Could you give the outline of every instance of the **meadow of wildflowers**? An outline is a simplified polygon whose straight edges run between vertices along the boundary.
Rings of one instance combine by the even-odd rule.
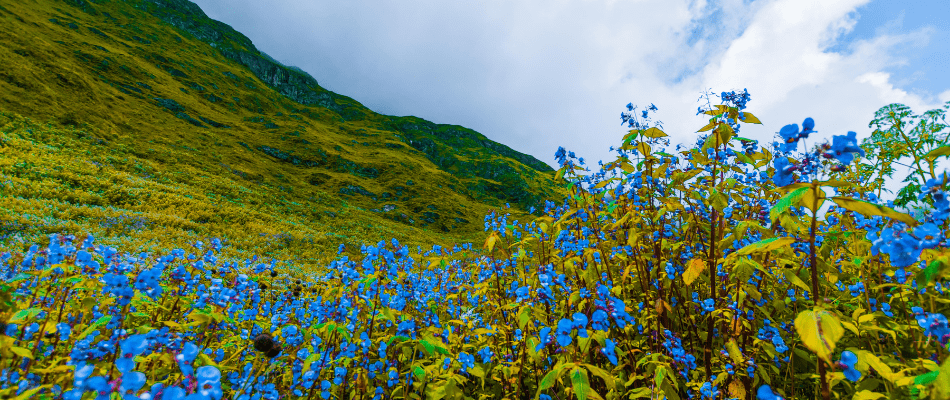
[[[948,263],[948,175],[934,169],[950,152],[938,109],[917,125],[903,123],[904,111],[896,104],[880,109],[875,134],[862,145],[853,132],[833,136],[831,143],[806,146],[806,140],[821,123],[810,118],[780,128],[781,141],[765,147],[739,136],[740,123],[762,123],[745,109],[750,93],[722,93],[723,104],[697,110],[711,118],[693,147],[670,150],[666,132],[647,123],[652,104],[637,117],[632,103],[620,117],[632,129],[617,149],[618,158],[589,172],[584,161],[561,147],[555,155],[571,194],[560,203],[548,202],[533,220],[512,220],[504,208],[485,216],[485,243],[413,249],[394,239],[339,252],[317,272],[307,272],[290,262],[220,257],[226,244],[214,237],[187,246],[143,253],[102,245],[85,232],[64,232],[37,239],[38,245],[0,248],[0,357],[0,398],[130,399],[569,399],[651,399],[950,398]],[[912,154],[914,171],[902,199],[919,207],[913,217],[880,200],[883,177],[905,154]],[[881,151],[899,146],[908,152]]]

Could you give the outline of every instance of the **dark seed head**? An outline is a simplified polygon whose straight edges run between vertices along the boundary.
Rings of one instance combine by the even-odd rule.
[[[267,352],[271,350],[275,345],[273,338],[268,334],[259,334],[254,340],[254,346],[255,350],[262,352]]]
[[[272,270],[270,274],[272,278],[273,277],[277,277],[278,273],[276,271]]]
[[[300,295],[300,291],[298,290],[299,291],[294,291],[294,295],[295,297],[299,297]]]
[[[299,278],[297,281],[296,279],[296,284],[299,285],[301,285],[302,282]]]
[[[263,283],[259,283],[259,286],[261,290],[263,290],[267,289],[267,285]]]
[[[281,345],[277,343],[274,343],[273,347],[271,348],[266,352],[265,351],[265,356],[269,358],[273,358],[277,356],[281,351]]]

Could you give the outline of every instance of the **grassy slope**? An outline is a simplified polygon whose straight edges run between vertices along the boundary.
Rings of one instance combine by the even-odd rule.
[[[200,237],[226,236],[238,250],[257,247],[278,258],[314,259],[342,242],[353,244],[396,238],[411,244],[448,244],[482,239],[482,216],[509,201],[523,209],[545,198],[559,198],[550,169],[530,157],[513,151],[463,127],[435,124],[413,117],[393,117],[376,114],[351,99],[311,86],[321,100],[308,106],[287,98],[287,88],[261,81],[254,70],[223,56],[215,47],[154,17],[156,5],[150,2],[25,0],[0,6],[0,141],[0,235],[15,233],[31,235],[63,231],[91,233],[145,248],[157,241],[182,244]],[[231,48],[256,52],[249,41]],[[525,216],[522,211],[513,210],[513,217]]]

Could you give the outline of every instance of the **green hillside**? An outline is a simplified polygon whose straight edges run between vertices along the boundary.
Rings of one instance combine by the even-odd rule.
[[[410,244],[445,244],[483,239],[482,216],[510,202],[513,216],[526,216],[526,209],[564,194],[553,182],[553,170],[544,163],[461,126],[436,124],[416,117],[378,115],[351,98],[325,90],[306,72],[280,64],[256,49],[248,38],[206,15],[193,3],[177,0],[30,0],[0,4],[0,167],[0,235],[6,239],[57,232],[92,233],[104,243],[122,236],[144,250],[157,243],[182,243],[217,236],[228,238],[233,248],[244,249],[268,243],[267,254],[279,258],[313,259],[342,243],[354,245],[393,237]]]

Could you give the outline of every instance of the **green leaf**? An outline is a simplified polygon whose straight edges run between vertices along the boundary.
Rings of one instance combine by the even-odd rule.
[[[523,330],[528,322],[529,322],[531,318],[530,313],[531,310],[529,306],[524,306],[519,310],[518,315],[518,320],[519,328]]]
[[[564,364],[559,364],[557,365],[543,377],[539,385],[538,393],[544,390],[554,386],[554,385],[564,368]]]
[[[831,358],[838,340],[843,336],[844,330],[837,318],[832,314],[821,308],[817,307],[812,310],[806,310],[801,312],[795,320],[795,325],[803,344],[815,353],[820,358],[826,362],[831,364]]]
[[[578,400],[587,400],[589,394],[591,390],[588,376],[585,370],[576,366],[571,373],[571,379],[573,388]]]
[[[111,315],[106,315],[101,317],[95,322],[85,329],[75,340],[80,340],[84,338],[93,331],[107,324],[111,321],[112,317]]]
[[[601,368],[594,365],[588,364],[584,364],[585,368],[596,376],[604,380],[608,389],[612,389],[617,383],[617,379],[612,374],[605,370]]]
[[[657,387],[661,386],[664,380],[666,373],[666,368],[663,366],[658,366],[655,372],[654,381],[654,382]]]
[[[770,219],[773,221],[782,213],[788,210],[793,205],[799,201],[811,188],[809,187],[801,187],[789,193],[779,200],[770,210]]]
[[[43,310],[40,308],[36,308],[32,308],[21,310],[17,312],[10,318],[9,323],[14,323],[19,324],[23,322],[27,321],[33,318]]]
[[[927,385],[935,381],[940,374],[940,370],[935,370],[928,373],[919,375],[914,378],[914,385]]]
[[[811,288],[809,288],[807,284],[800,278],[799,278],[792,270],[788,269],[784,271],[784,277],[790,282],[794,285],[799,287],[806,291],[811,292]]]
[[[412,370],[414,374],[418,380],[423,380],[425,377],[425,372],[421,367],[417,366],[414,366]]]
[[[392,337],[391,337],[387,343],[387,345],[391,345],[393,341],[397,341],[401,342],[405,341],[410,340],[410,338],[405,336],[397,335]]]
[[[861,214],[865,216],[882,216],[895,219],[911,226],[916,226],[917,222],[913,217],[907,214],[901,213],[887,207],[847,197],[832,197],[831,199],[839,206],[844,208]]]
[[[748,245],[737,251],[736,254],[741,256],[754,253],[765,252],[777,249],[795,242],[795,239],[790,237],[784,237],[782,238],[771,238],[762,240]]]
[[[935,277],[939,275],[945,264],[939,260],[932,260],[926,268],[922,269],[916,276],[916,280],[918,285],[926,285],[930,282],[934,280]]]

